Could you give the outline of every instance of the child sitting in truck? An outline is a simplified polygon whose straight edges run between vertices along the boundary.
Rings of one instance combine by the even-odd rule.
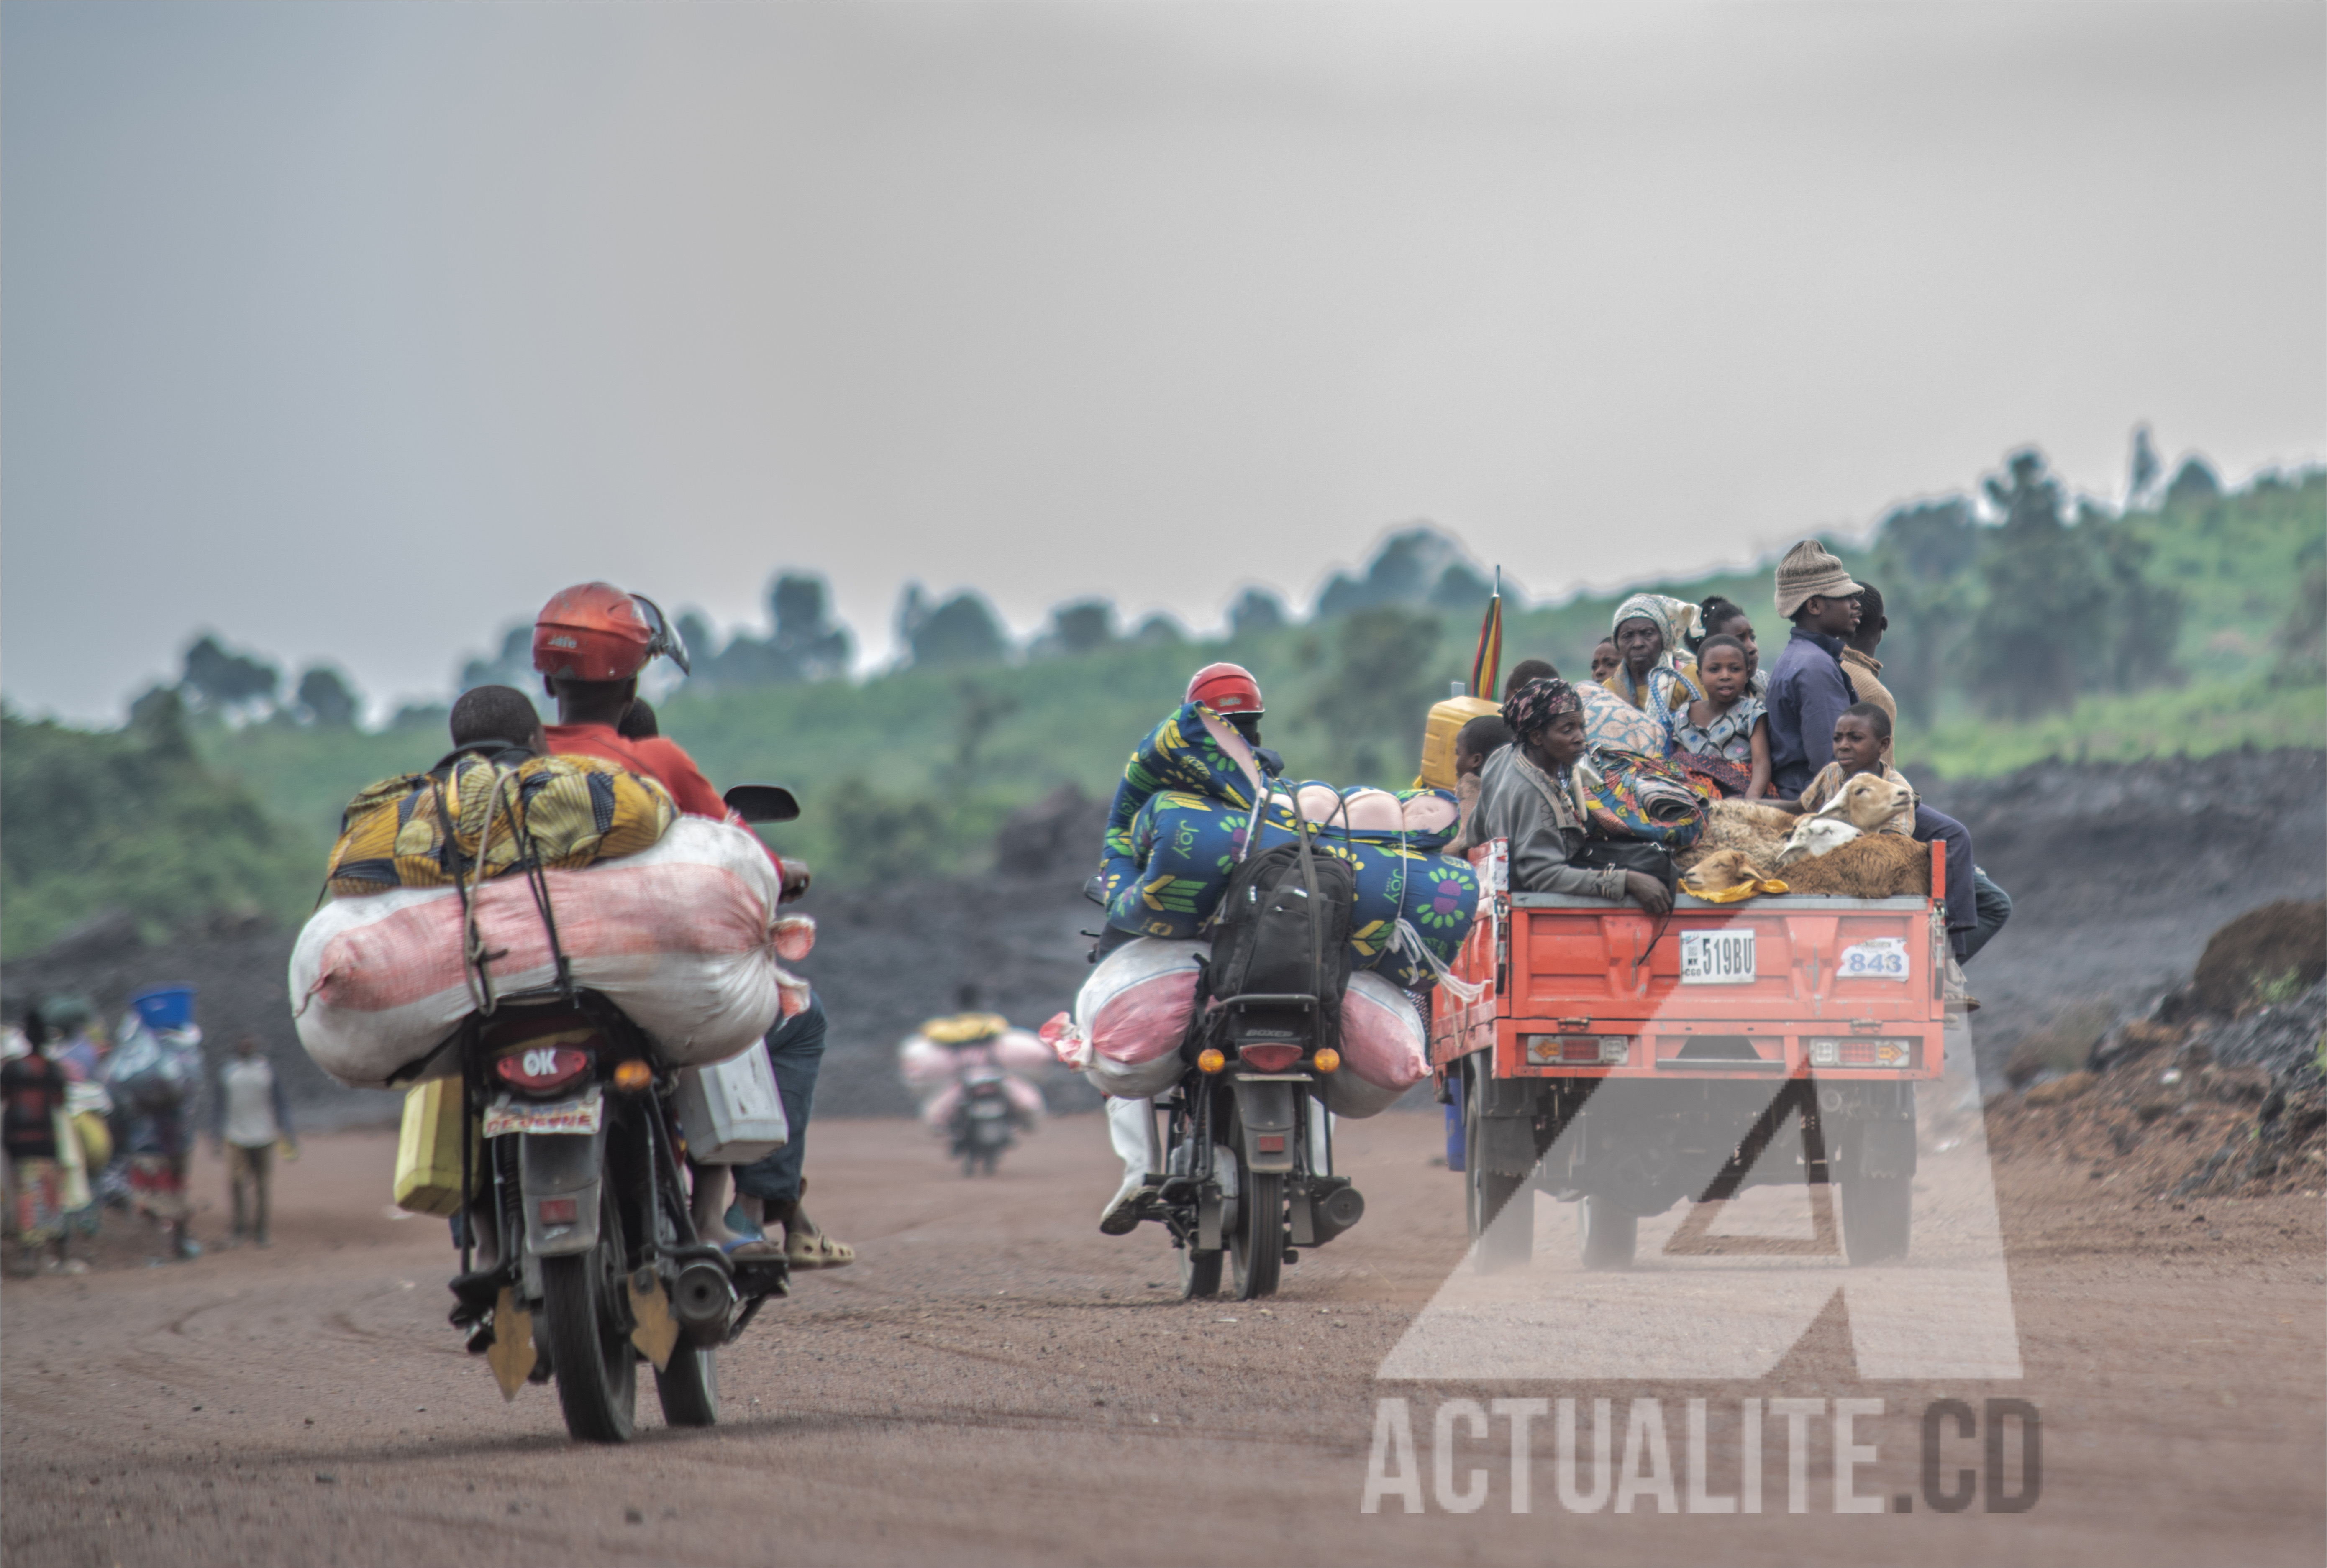
[[[1724,795],[1757,801],[1770,791],[1771,768],[1765,704],[1749,692],[1749,663],[1743,641],[1727,634],[1706,637],[1698,649],[1697,680],[1707,695],[1658,713],[1671,753],[1686,753],[1704,766],[1701,771],[1719,784]]]
[[[1861,773],[1874,773],[1889,781],[1912,787],[1902,775],[1883,760],[1892,738],[1889,715],[1874,704],[1861,703],[1851,705],[1836,717],[1833,734],[1834,761],[1816,774],[1797,802],[1769,801],[1775,809],[1803,816],[1823,808],[1836,798],[1850,779]],[[1915,800],[1911,799],[1875,830],[1913,836]]]

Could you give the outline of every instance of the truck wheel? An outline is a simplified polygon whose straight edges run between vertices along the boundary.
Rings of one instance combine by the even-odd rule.
[[[1465,1181],[1467,1226],[1478,1268],[1485,1272],[1525,1265],[1532,1256],[1532,1186],[1527,1178],[1504,1175],[1487,1169],[1481,1153],[1480,1099],[1484,1092],[1482,1084],[1474,1083],[1467,1098],[1465,1130]],[[1493,1224],[1497,1216],[1516,1202],[1521,1210],[1500,1228]]]
[[[1911,1177],[1852,1175],[1842,1182],[1841,1203],[1845,1246],[1850,1264],[1861,1265],[1905,1257],[1910,1249],[1911,1227]]]
[[[1631,1268],[1637,1246],[1638,1217],[1628,1211],[1619,1210],[1603,1199],[1587,1196],[1579,1207],[1582,1233],[1581,1259],[1586,1269],[1612,1271]]]

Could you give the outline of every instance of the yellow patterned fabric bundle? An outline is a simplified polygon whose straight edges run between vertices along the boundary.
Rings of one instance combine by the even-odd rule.
[[[447,886],[463,873],[491,878],[522,869],[532,855],[544,869],[575,869],[645,849],[660,839],[678,814],[662,785],[592,755],[556,755],[531,759],[511,771],[476,756],[463,755],[443,775],[407,774],[372,783],[350,800],[327,869],[328,889],[337,896],[359,895],[397,888]]]

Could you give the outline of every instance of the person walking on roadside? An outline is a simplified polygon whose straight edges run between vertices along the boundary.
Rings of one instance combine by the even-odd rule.
[[[5,1146],[10,1227],[20,1249],[19,1271],[28,1275],[40,1272],[42,1253],[52,1245],[56,1252],[52,1267],[79,1273],[87,1266],[70,1258],[66,1218],[70,1205],[61,1139],[73,1136],[64,1112],[68,1079],[64,1069],[43,1051],[47,1029],[36,1009],[26,1013],[23,1031],[10,1031],[0,1074],[0,1146]]]
[[[211,1100],[213,1149],[225,1156],[230,1193],[231,1229],[227,1246],[233,1246],[248,1238],[259,1248],[270,1247],[271,1178],[278,1143],[286,1159],[295,1157],[296,1146],[282,1083],[254,1035],[245,1035],[237,1041],[233,1056],[220,1068]]]

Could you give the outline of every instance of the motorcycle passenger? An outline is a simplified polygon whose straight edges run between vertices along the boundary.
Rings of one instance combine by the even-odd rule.
[[[1111,1141],[1126,1169],[1121,1188],[1102,1209],[1100,1227],[1105,1235],[1125,1235],[1136,1228],[1145,1202],[1158,1190],[1149,1166],[1149,1143],[1153,1119],[1151,1101],[1109,1098],[1107,1105]],[[1283,771],[1282,759],[1259,744],[1266,702],[1257,680],[1248,669],[1235,663],[1217,662],[1197,670],[1186,688],[1182,704],[1200,704],[1229,723],[1250,748],[1260,769],[1273,779]],[[1103,860],[1126,861],[1133,852],[1132,826],[1139,809],[1166,784],[1139,767],[1136,752],[1114,796],[1103,843]],[[1141,934],[1107,921],[1092,957],[1100,959]]]
[[[621,733],[638,697],[638,674],[657,654],[668,655],[685,670],[689,663],[684,643],[653,602],[598,581],[569,587],[552,597],[536,620],[532,659],[558,710],[558,722],[544,733],[551,752],[600,756],[661,783],[682,813],[734,822],[724,800],[680,746],[657,733],[633,739]],[[724,1225],[730,1172],[725,1166],[697,1166],[693,1215],[698,1234],[739,1259],[784,1255],[774,1242],[741,1236]],[[787,901],[807,891],[809,869],[769,849]],[[791,1128],[795,1142],[804,1134],[804,1118]],[[770,1035],[771,1046],[783,1031],[781,1020]]]

